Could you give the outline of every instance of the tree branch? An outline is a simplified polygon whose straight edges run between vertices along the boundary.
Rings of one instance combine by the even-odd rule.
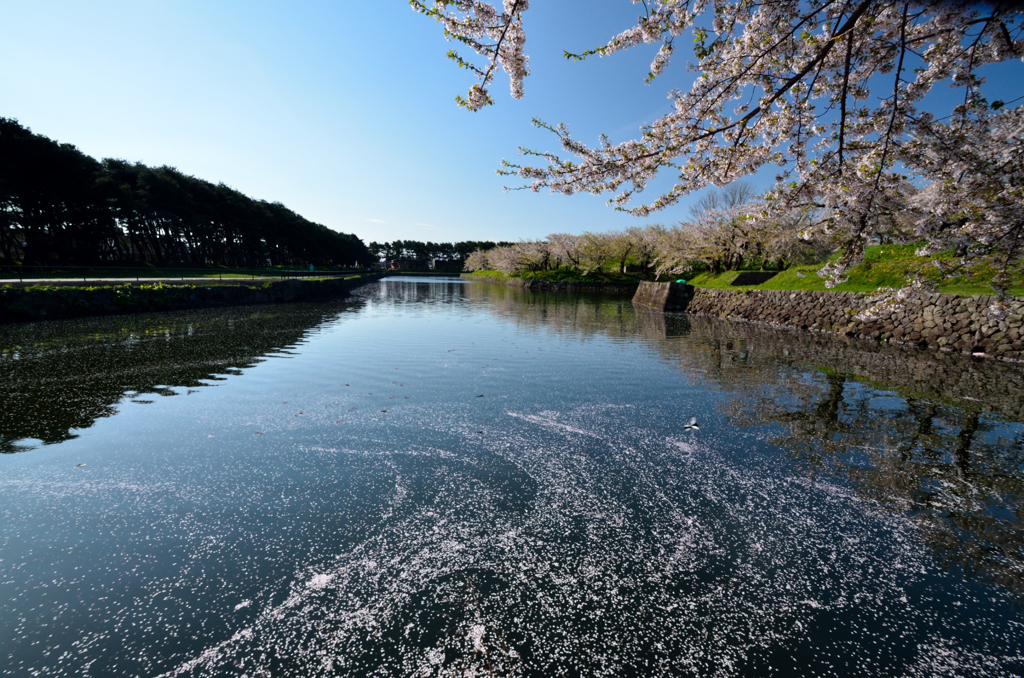
[[[838,148],[838,161],[841,174],[843,166],[843,155],[847,112],[846,108],[848,92],[849,79],[851,64],[853,41],[853,33],[851,30],[847,35],[847,47],[845,59],[843,81],[840,103],[840,118]]]

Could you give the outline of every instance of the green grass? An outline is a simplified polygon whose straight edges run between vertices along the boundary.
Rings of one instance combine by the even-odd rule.
[[[995,272],[992,267],[981,266],[977,275],[972,277],[960,276],[939,280],[926,264],[936,257],[920,257],[915,254],[916,246],[877,245],[867,248],[864,259],[859,265],[848,271],[848,281],[835,287],[834,291],[871,292],[883,287],[899,288],[907,284],[910,277],[916,274],[934,280],[942,293],[964,296],[994,293],[991,282]],[[730,285],[740,272],[732,271],[716,275],[709,273],[698,274],[689,282],[696,287],[739,290],[753,289],[774,290],[827,290],[824,279],[816,275],[822,264],[788,268],[761,285],[735,286]],[[1013,296],[1024,296],[1024,278],[1019,273],[1010,291]]]
[[[480,277],[501,278],[505,278],[510,277],[505,274],[498,271],[490,270],[481,270],[477,271],[469,272],[464,272],[464,274],[469,275]]]

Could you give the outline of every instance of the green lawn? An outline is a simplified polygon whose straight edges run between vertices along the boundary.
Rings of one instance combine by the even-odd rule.
[[[848,281],[835,287],[834,291],[872,292],[881,287],[899,288],[905,285],[912,274],[921,274],[936,281],[941,292],[963,296],[995,293],[990,284],[995,270],[984,267],[976,278],[961,276],[938,281],[927,265],[933,257],[920,257],[915,254],[916,246],[879,245],[868,247],[863,262],[848,272]],[[827,290],[824,279],[816,275],[822,264],[788,268],[761,285],[735,286],[730,285],[740,272],[732,271],[717,275],[701,273],[688,282],[697,287],[740,290],[753,289],[776,290]],[[1024,279],[1018,270],[1015,284],[1010,291],[1013,296],[1024,296]]]

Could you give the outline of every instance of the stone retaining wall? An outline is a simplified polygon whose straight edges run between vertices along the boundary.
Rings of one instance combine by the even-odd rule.
[[[661,311],[685,311],[693,296],[695,288],[684,283],[671,282],[667,283],[656,283],[644,281],[640,283],[633,298],[633,305],[647,307]]]
[[[870,294],[845,292],[751,290],[738,291],[697,288],[685,308],[686,313],[769,324],[773,326],[790,327],[890,343],[906,344],[967,353],[980,353],[1009,360],[1021,360],[1024,356],[1024,298],[1013,298],[1008,305],[1010,314],[1001,321],[989,320],[987,311],[995,299],[990,296],[961,297],[937,294],[922,294],[908,300],[898,308],[882,312],[876,319],[861,321],[854,316],[872,305]]]

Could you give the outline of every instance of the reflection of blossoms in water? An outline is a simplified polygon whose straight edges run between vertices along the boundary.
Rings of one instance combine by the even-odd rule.
[[[801,473],[813,478],[825,476],[848,482],[860,496],[884,509],[911,516],[922,538],[934,551],[936,561],[943,567],[960,568],[979,580],[997,583],[1024,601],[1024,530],[1016,516],[1024,513],[1016,470],[1024,463],[1024,437],[1019,426],[985,415],[969,402],[962,408],[914,396],[879,409],[871,404],[877,399],[893,399],[892,395],[840,374],[828,374],[812,380],[787,383],[788,399],[761,396],[738,400],[729,406],[734,420],[746,425],[776,424],[782,429],[768,438],[796,463]]]
[[[1024,534],[1017,519],[1024,509],[1014,503],[1023,495],[1016,486],[1024,460],[1024,450],[1017,422],[1024,420],[1024,373],[1017,366],[991,361],[976,361],[962,355],[891,346],[691,316],[635,313],[629,304],[579,297],[559,302],[555,298],[482,284],[467,290],[502,316],[512,318],[526,328],[558,328],[559,332],[622,337],[641,334],[670,364],[738,394],[748,393],[729,404],[728,412],[742,424],[782,424],[786,433],[771,439],[800,462],[813,478],[823,474],[856,480],[858,491],[883,505],[915,514],[921,531],[941,562],[963,562],[966,570],[1024,595],[1024,554],[1018,546],[1005,550],[1003,544],[1024,544]],[[887,390],[896,393],[901,406],[872,409],[871,402]],[[882,392],[863,390],[864,383],[884,384]],[[964,505],[956,496],[977,498]],[[808,373],[808,364],[824,371]],[[941,478],[933,492],[928,485]]]

